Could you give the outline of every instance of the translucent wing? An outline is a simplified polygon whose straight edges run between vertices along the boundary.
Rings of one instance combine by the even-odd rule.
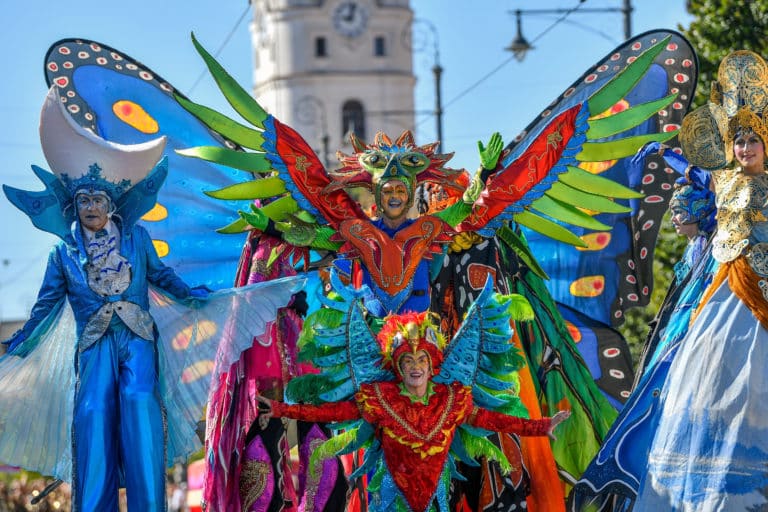
[[[186,159],[176,154],[173,149],[201,145],[234,150],[236,145],[209,129],[183,108],[174,97],[175,88],[152,70],[121,52],[100,43],[83,39],[64,39],[52,45],[44,59],[47,84],[56,84],[60,89],[70,115],[81,125],[107,140],[125,144],[141,143],[165,134],[168,139],[168,176],[154,208],[141,218],[153,238],[155,246],[163,261],[176,269],[187,282],[221,288],[230,286],[242,246],[243,236],[223,237],[214,233],[216,229],[235,220],[236,203],[207,197],[201,191],[218,189],[243,181],[240,171],[201,160]]]

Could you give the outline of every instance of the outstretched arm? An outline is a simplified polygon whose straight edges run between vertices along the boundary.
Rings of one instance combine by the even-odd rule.
[[[534,419],[527,419],[508,415],[488,410],[475,407],[467,422],[474,426],[497,432],[507,432],[525,436],[541,436],[546,435],[554,440],[555,438],[553,431],[559,424],[570,416],[570,411],[560,411],[550,418]]]
[[[663,157],[667,165],[696,186],[703,189],[712,189],[710,173],[696,166],[691,166],[688,161],[684,156],[673,151],[670,147],[658,142],[652,142],[643,146],[631,160],[631,165],[638,165],[648,156],[655,153]]]
[[[487,177],[497,169],[499,159],[503,150],[503,141],[501,135],[497,132],[492,134],[487,146],[482,143],[482,141],[478,141],[478,148],[481,164],[480,168],[477,170],[468,188],[464,193],[461,201],[458,201],[444,210],[435,214],[439,218],[445,222],[450,226],[455,226],[467,217],[471,211],[473,202],[480,196],[484,188]]]
[[[325,404],[320,406],[300,404],[290,405],[278,401],[274,401],[260,395],[256,397],[258,401],[266,406],[266,408],[259,408],[261,413],[259,417],[260,426],[264,428],[271,417],[283,417],[306,421],[324,423],[338,422],[359,419],[361,415],[356,403],[351,401]]]
[[[51,313],[54,309],[64,298],[67,292],[67,285],[58,251],[55,247],[50,253],[43,281],[35,303],[31,311],[30,317],[23,327],[2,343],[6,345],[8,352],[12,352],[30,336],[34,331]]]

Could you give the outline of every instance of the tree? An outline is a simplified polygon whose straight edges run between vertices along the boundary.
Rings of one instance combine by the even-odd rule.
[[[687,9],[695,18],[688,29],[678,26],[678,28],[692,44],[696,51],[699,59],[699,81],[694,102],[696,106],[704,105],[709,97],[712,82],[716,79],[719,63],[730,52],[741,49],[751,50],[768,58],[768,40],[765,36],[768,31],[768,0],[688,0]]]

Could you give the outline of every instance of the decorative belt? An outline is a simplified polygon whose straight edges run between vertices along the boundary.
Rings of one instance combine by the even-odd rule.
[[[751,246],[746,253],[746,258],[750,265],[757,275],[763,278],[768,277],[768,243],[758,243]]]

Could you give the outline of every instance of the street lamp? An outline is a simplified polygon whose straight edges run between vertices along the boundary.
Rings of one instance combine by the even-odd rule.
[[[517,31],[515,38],[505,50],[510,51],[513,53],[515,59],[519,62],[523,60],[528,50],[533,49],[533,47],[522,34],[521,22],[522,18],[522,11],[519,9],[515,10]]]
[[[575,13],[594,13],[621,12],[623,16],[624,38],[629,39],[632,33],[631,24],[631,14],[633,10],[630,0],[623,0],[623,6],[620,8],[592,8],[580,9],[579,6],[571,9],[540,9],[520,10],[510,11],[516,15],[517,33],[512,42],[505,50],[510,51],[514,54],[516,60],[522,61],[528,50],[535,48],[526,39],[522,34],[522,14],[560,14],[564,15],[558,21],[564,20],[566,16]],[[580,5],[586,0],[580,0]]]
[[[426,19],[420,18],[415,18],[411,26],[411,31],[418,25],[425,26],[431,34],[434,54],[434,64],[432,68],[435,88],[435,104],[434,113],[436,120],[436,130],[438,145],[437,152],[441,154],[443,143],[443,125],[442,127],[443,113],[441,87],[441,79],[444,68],[440,65],[439,44],[439,40],[437,28],[433,23]],[[420,43],[412,45],[413,51],[421,50],[426,44],[420,38]]]

